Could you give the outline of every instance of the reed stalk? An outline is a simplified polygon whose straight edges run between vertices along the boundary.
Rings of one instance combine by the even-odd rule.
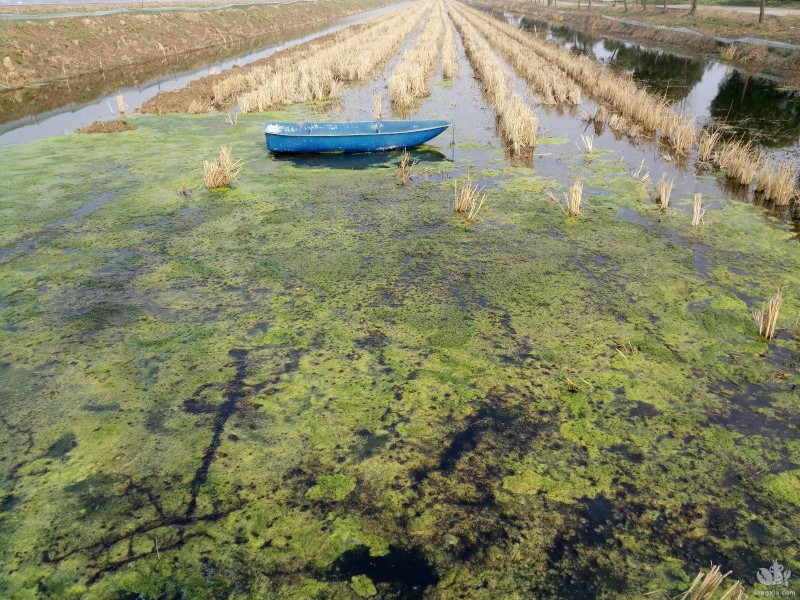
[[[777,324],[777,321],[783,300],[781,290],[778,290],[777,294],[763,304],[761,310],[753,311],[752,315],[758,326],[760,336],[767,341],[773,340]]]
[[[580,101],[580,88],[573,82],[564,77],[559,70],[541,58],[517,39],[518,30],[502,22],[492,19],[487,19],[471,10],[462,10],[463,14],[467,20],[508,63],[522,79],[526,81],[529,87],[537,96],[538,101],[542,104],[560,104],[577,105]]]
[[[567,212],[568,216],[578,216],[582,213],[580,210],[582,202],[583,183],[579,180],[575,180],[568,193],[567,200]]]
[[[454,180],[454,212],[461,214],[465,214],[468,221],[475,221],[486,199],[486,194],[481,194],[482,188],[478,188],[477,185],[473,185],[471,181],[468,177],[465,185],[459,190]]]
[[[236,161],[232,160],[230,148],[222,145],[218,161],[204,161],[204,184],[207,189],[213,189],[228,186],[235,181],[241,170],[243,162],[241,159]]]
[[[722,585],[731,572],[722,574],[718,565],[712,565],[708,572],[700,572],[693,581],[689,589],[680,596],[680,600],[709,600],[716,595]],[[735,581],[729,589],[719,596],[719,600],[746,600],[746,595],[742,585],[739,581]]]
[[[697,227],[704,223],[704,216],[707,209],[702,206],[702,198],[700,193],[696,193],[694,196],[693,214],[692,221],[692,226]]]
[[[413,167],[417,164],[417,160],[411,161],[410,154],[406,148],[404,148],[401,155],[401,159],[398,165],[396,176],[398,184],[404,186],[411,180]]]
[[[668,183],[666,179],[666,174],[663,173],[657,185],[657,198],[662,212],[666,212],[669,207],[670,198],[674,185],[674,179],[670,179]]]
[[[412,106],[416,100],[429,95],[428,80],[435,66],[444,30],[444,25],[441,6],[431,4],[425,14],[429,17],[418,38],[414,45],[402,55],[393,73],[388,82],[389,96],[392,103],[402,107]]]
[[[717,130],[710,132],[704,129],[700,134],[698,138],[698,159],[703,163],[710,163],[716,147],[718,146],[721,135],[720,131]]]

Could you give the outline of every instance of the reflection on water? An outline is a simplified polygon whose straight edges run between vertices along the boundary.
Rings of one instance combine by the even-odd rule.
[[[545,34],[547,38],[574,52],[589,56],[617,71],[630,74],[633,79],[654,93],[667,98],[681,111],[695,115],[701,120],[725,128],[735,135],[756,140],[768,148],[789,150],[792,154],[800,153],[800,92],[781,89],[777,83],[765,77],[749,76],[716,61],[692,56],[681,56],[638,44],[590,35],[562,25],[551,25],[544,21],[507,14],[509,22],[525,30]]]

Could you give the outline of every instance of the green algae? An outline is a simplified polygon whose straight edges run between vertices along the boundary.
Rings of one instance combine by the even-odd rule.
[[[402,597],[421,577],[443,597],[570,597],[563,573],[605,597],[660,588],[677,592],[712,558],[746,581],[775,558],[797,570],[797,463],[797,338],[790,321],[800,310],[800,249],[786,225],[761,218],[758,207],[722,201],[703,228],[692,229],[688,210],[667,216],[638,202],[638,186],[611,155],[572,163],[571,172],[589,185],[585,215],[570,220],[544,194],[558,185],[530,168],[492,168],[487,211],[473,224],[452,213],[452,182],[421,181],[402,188],[394,184],[393,156],[361,170],[336,157],[323,164],[273,160],[264,151],[260,117],[241,117],[233,128],[219,116],[136,118],[137,130],[125,135],[65,136],[7,149],[0,161],[13,193],[4,204],[0,240],[14,251],[0,259],[0,409],[0,535],[0,594],[5,597],[104,598],[127,593],[153,597]],[[221,192],[203,191],[201,164],[225,142],[246,162],[239,184]],[[783,332],[771,345],[759,340],[749,312],[779,287],[784,288]],[[401,565],[393,575],[347,570],[359,554]],[[456,165],[430,163],[431,172],[451,172]],[[71,217],[105,191],[104,201]],[[637,220],[619,219],[622,206]],[[189,180],[190,195],[176,193]]]
[[[325,475],[317,478],[316,483],[307,493],[308,498],[319,500],[342,501],[356,488],[356,482],[354,478],[343,475]]]
[[[357,595],[362,598],[366,598],[371,597],[377,594],[377,590],[371,579],[364,575],[353,576],[351,583],[351,587],[356,594]]]

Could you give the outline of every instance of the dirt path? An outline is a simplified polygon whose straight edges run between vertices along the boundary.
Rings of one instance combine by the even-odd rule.
[[[269,5],[218,9],[212,16],[193,10],[173,11],[156,14],[121,15],[36,21],[0,22],[0,48],[5,49],[0,59],[0,91],[5,91],[143,63],[247,39],[260,37],[362,12],[390,4],[393,0],[332,0],[325,2],[304,2],[279,6]]]

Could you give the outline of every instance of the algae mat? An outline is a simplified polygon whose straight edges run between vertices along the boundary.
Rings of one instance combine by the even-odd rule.
[[[451,212],[452,183],[441,178],[464,175],[464,166],[421,151],[415,183],[401,188],[394,183],[395,154],[349,160],[277,161],[265,154],[256,117],[230,128],[219,116],[136,117],[137,130],[107,135],[58,137],[3,150],[0,239],[0,539],[0,597],[14,598],[618,598],[660,589],[675,594],[712,560],[749,584],[775,559],[797,573],[800,524],[799,350],[800,248],[786,226],[751,206],[714,200],[705,227],[691,229],[683,198],[667,216],[638,200],[638,186],[609,153],[569,165],[587,183],[587,204],[582,217],[568,220],[543,192],[562,185],[530,169],[502,167],[502,156],[492,158],[488,208],[474,224]],[[201,161],[212,158],[224,142],[247,162],[234,189],[203,191]],[[759,340],[749,311],[780,288],[785,297],[778,338],[771,345]]]

